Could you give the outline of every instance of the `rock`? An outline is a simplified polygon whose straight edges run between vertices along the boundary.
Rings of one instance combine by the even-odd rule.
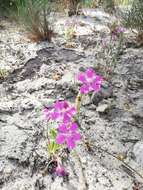
[[[67,72],[66,72],[64,76],[63,76],[61,81],[59,82],[64,83],[72,83],[73,84],[75,80],[75,78],[74,74],[70,71],[69,71]]]
[[[7,174],[11,174],[13,169],[12,167],[7,166],[6,168],[5,166],[4,173]]]
[[[21,179],[20,179],[16,181],[15,182],[14,184],[12,183],[9,184],[2,189],[5,190],[10,190],[8,189],[13,190],[28,190],[26,189],[30,190],[34,190],[35,189],[33,184],[32,186],[32,180],[30,179],[25,180]]]
[[[87,96],[83,96],[82,99],[82,105],[85,106],[91,104],[91,99],[89,95],[85,95]]]
[[[30,133],[29,135],[22,130],[19,130],[16,126],[12,125],[10,125],[5,127],[4,127],[2,131],[1,131],[4,142],[2,147],[1,152],[2,156],[4,156],[10,159],[18,160],[20,162],[26,162],[29,157],[31,153],[33,146],[29,139]],[[18,126],[18,123],[17,124]]]
[[[43,76],[47,75],[48,77],[49,70],[49,66],[48,66],[45,64],[43,64],[40,68],[39,74],[41,75],[39,76]]]
[[[142,94],[137,98],[135,99],[137,99],[134,103],[135,105],[133,110],[133,114],[134,116],[139,118],[143,120],[143,94]]]
[[[98,112],[103,113],[108,110],[109,106],[108,104],[102,104],[98,106],[96,110]]]
[[[104,20],[104,21],[109,19],[110,18],[109,14],[108,14],[101,10],[97,9],[93,9],[85,8],[87,9],[83,9],[83,14],[86,16],[92,17],[97,19],[100,20]]]
[[[133,148],[133,153],[138,164],[143,168],[143,141],[140,141],[136,143]]]
[[[113,90],[112,86],[102,86],[100,91],[98,93],[94,93],[91,98],[92,103],[96,105],[98,105],[103,99],[107,99],[113,96]]]

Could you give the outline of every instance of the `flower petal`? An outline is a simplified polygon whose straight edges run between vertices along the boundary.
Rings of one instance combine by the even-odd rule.
[[[77,122],[76,124],[75,122],[71,124],[70,129],[72,131],[76,131],[78,127]]]
[[[69,106],[69,105],[67,101],[63,101],[63,106],[66,110]]]
[[[54,106],[56,110],[60,110],[64,108],[64,104],[63,101],[56,101],[54,105]]]
[[[102,85],[95,83],[97,82],[95,82],[91,84],[92,90],[96,91],[96,92],[100,90],[101,86]]]
[[[51,108],[45,108],[43,109],[43,113],[46,119],[49,120],[50,120],[51,116],[51,112],[53,108],[54,107],[49,107]]]
[[[81,135],[77,132],[72,135],[74,136],[72,136],[75,141],[80,140],[81,139]]]
[[[56,138],[57,145],[58,144],[63,144],[65,141],[65,136],[62,134],[58,134]]]
[[[73,139],[71,138],[73,137],[70,137],[66,138],[66,140],[67,146],[69,150],[73,149],[75,147],[75,143]]]
[[[87,77],[90,78],[94,78],[95,74],[95,71],[91,68],[90,68],[85,71],[87,72],[85,72]]]
[[[71,107],[71,109],[70,107],[68,111],[67,109],[67,114],[71,116],[72,118],[75,114],[76,115],[77,112],[75,107]]]
[[[101,76],[97,75],[96,74],[96,79],[95,79],[97,83],[100,83],[101,84],[103,80],[103,78]]]
[[[59,165],[59,167],[58,165],[55,171],[56,175],[60,177],[63,177],[68,175],[68,173],[63,166]]]
[[[52,120],[56,120],[60,117],[60,113],[58,112],[55,112],[51,113],[51,118]]]
[[[66,112],[63,116],[63,122],[65,123],[69,123],[71,120],[71,118]]]
[[[86,78],[84,73],[80,73],[77,78],[79,78],[77,79],[83,83],[86,82]]]
[[[83,84],[80,88],[80,92],[83,94],[86,94],[90,92],[90,89],[88,85],[87,84]]]
[[[65,124],[61,124],[58,128],[58,131],[62,133],[67,133],[68,131],[67,126]]]

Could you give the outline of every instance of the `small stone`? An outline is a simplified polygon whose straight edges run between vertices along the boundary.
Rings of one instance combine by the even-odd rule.
[[[109,105],[107,104],[102,104],[98,106],[96,110],[98,112],[103,113],[109,109]]]
[[[103,99],[107,99],[113,96],[113,90],[112,86],[102,86],[100,91],[98,93],[94,93],[91,98],[91,100],[94,105],[98,105]]]
[[[4,173],[7,174],[11,174],[13,169],[11,167],[7,166],[4,170]]]
[[[49,66],[48,66],[45,64],[43,64],[40,68],[39,74],[41,75],[39,76],[48,76],[49,74]]]
[[[83,96],[82,101],[82,105],[85,106],[91,104],[91,100],[89,96],[87,95],[85,96]]]
[[[87,159],[84,157],[82,157],[81,162],[82,160],[82,164],[86,164],[87,163]]]
[[[98,9],[94,10],[96,9],[93,9],[89,8],[91,9],[87,8],[85,9],[83,9],[83,14],[86,16],[93,17],[91,18],[96,18],[100,20],[105,20],[109,19],[109,15],[106,13]]]
[[[59,82],[63,83],[61,84],[66,83],[74,83],[74,79],[75,77],[72,72],[68,72],[61,78],[63,79]]]

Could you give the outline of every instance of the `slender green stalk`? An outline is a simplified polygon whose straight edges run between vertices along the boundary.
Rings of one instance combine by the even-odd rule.
[[[76,98],[75,102],[75,106],[77,111],[77,115],[79,116],[81,104],[82,96],[83,95],[79,92]]]

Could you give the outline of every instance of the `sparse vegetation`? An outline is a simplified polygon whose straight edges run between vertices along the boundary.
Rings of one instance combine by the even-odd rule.
[[[114,74],[115,69],[121,53],[122,53],[123,49],[124,41],[124,36],[125,28],[121,26],[116,23],[111,23],[113,24],[109,25],[110,34],[110,38],[106,37],[101,38],[101,40],[97,45],[98,52],[96,54],[97,58],[99,61],[98,65],[96,66],[95,67],[101,71],[105,77],[106,79],[110,80]]]
[[[66,0],[64,1],[67,6],[68,11],[68,15],[71,16],[77,14],[78,7],[80,2],[82,1],[79,0]]]
[[[65,25],[65,38],[66,42],[70,42],[75,36],[76,30],[76,20],[73,19],[72,21],[67,21]]]
[[[52,35],[53,37],[53,32],[51,28],[50,27],[48,20],[49,7],[48,0],[26,0],[15,0],[15,4],[16,8],[14,12],[15,18],[22,24],[23,24],[29,33],[28,35],[31,40],[36,41],[41,41],[46,40],[51,41]]]
[[[0,69],[0,80],[6,78],[8,74],[8,71],[5,69]]]
[[[0,139],[2,150],[0,156],[0,189],[5,190],[24,190],[69,189],[86,190],[90,189],[101,190],[112,189],[116,190],[129,188],[138,190],[143,188],[143,184],[134,181],[142,179],[143,157],[142,126],[142,88],[143,52],[141,48],[135,47],[129,42],[130,38],[134,39],[134,32],[137,32],[139,42],[143,41],[143,5],[141,0],[133,1],[132,6],[126,6],[132,1],[126,0],[4,0],[1,8],[10,15],[0,17],[0,93]],[[124,15],[124,25],[119,14],[130,8]],[[54,31],[56,32],[55,38],[51,41]],[[29,37],[32,41],[25,39]]]
[[[137,33],[137,37],[138,35],[137,39],[140,41],[141,40],[143,44],[143,1],[141,0],[134,0],[132,4],[131,9],[128,10],[123,16],[123,22],[126,27],[131,29],[133,30],[135,29]]]

